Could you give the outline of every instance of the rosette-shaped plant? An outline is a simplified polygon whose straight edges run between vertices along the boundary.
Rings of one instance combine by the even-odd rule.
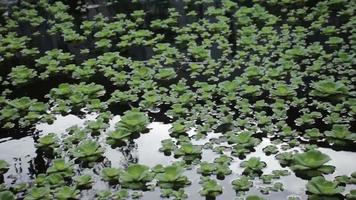
[[[130,138],[130,136],[134,133],[132,132],[131,132],[125,129],[117,129],[119,130],[115,130],[109,133],[107,139],[107,143],[111,145],[113,145],[117,143],[125,140],[129,138]]]
[[[9,73],[9,77],[12,82],[10,83],[13,85],[22,85],[26,84],[37,75],[36,71],[23,65],[18,66],[13,68],[12,69],[11,73]]]
[[[183,157],[183,159],[187,161],[191,161],[197,158],[200,158],[201,156],[202,150],[200,146],[194,145],[190,143],[186,142],[186,143],[181,144],[181,147],[174,151],[176,157],[184,156]]]
[[[125,129],[130,132],[136,133],[143,132],[146,128],[146,127],[149,123],[149,118],[145,114],[141,112],[137,109],[132,109],[132,110],[125,112],[121,119],[116,125],[117,129]]]
[[[348,88],[342,82],[330,80],[321,80],[321,81],[314,83],[313,87],[314,89],[311,93],[312,96],[327,97],[338,95],[347,95],[348,93]]]
[[[324,173],[326,174],[333,173],[336,167],[328,165],[323,165],[329,161],[330,161],[330,157],[327,155],[317,150],[313,149],[303,153],[298,153],[293,156],[293,159],[291,165],[291,169],[295,171],[304,171],[308,172],[309,171],[311,173],[307,173],[311,176],[313,176]]]
[[[168,166],[164,168],[162,172],[157,174],[156,177],[157,181],[158,179],[158,184],[163,188],[183,187],[186,185],[192,184],[191,183],[186,176],[183,175],[184,169],[182,166],[178,165],[171,165],[173,166]]]
[[[254,147],[260,143],[261,141],[260,139],[253,137],[251,133],[249,132],[243,132],[238,134],[230,133],[226,136],[228,136],[228,142],[231,143],[238,145],[242,147],[249,148]]]
[[[307,184],[306,187],[307,187],[307,191],[311,193],[316,195],[327,196],[331,196],[339,194],[343,192],[344,190],[344,188],[337,185],[337,183],[330,181],[327,180],[323,177],[320,176],[312,178]]]
[[[27,200],[48,200],[52,199],[50,193],[51,191],[49,187],[33,187],[25,197],[24,199]]]
[[[76,148],[72,150],[72,155],[79,160],[85,162],[93,162],[98,161],[101,157],[102,159],[102,154],[104,153],[104,149],[95,141],[89,140],[85,141],[84,141],[80,144]]]
[[[237,191],[247,191],[253,186],[253,182],[251,181],[249,177],[246,176],[242,176],[242,177],[233,181],[232,182],[233,188]]]
[[[267,166],[267,164],[266,163],[260,160],[260,158],[256,157],[251,157],[249,160],[245,161],[243,161],[239,166],[244,168],[244,174],[259,174],[263,171],[261,170]]]
[[[116,168],[106,167],[107,168],[103,168],[101,172],[102,179],[109,182],[110,183],[117,183],[119,179],[120,170]]]
[[[149,169],[147,166],[139,164],[131,164],[125,171],[121,171],[119,180],[123,187],[131,188],[132,189],[136,189],[145,188],[147,182],[151,181],[154,177],[154,175]]]
[[[0,176],[7,172],[9,169],[9,164],[4,160],[0,160]]]
[[[200,146],[194,145],[190,143],[183,143],[179,149],[175,152],[177,156],[184,155],[200,155],[202,153],[201,148]]]
[[[59,174],[64,177],[70,177],[74,175],[73,170],[72,164],[66,163],[64,159],[55,159],[57,160],[53,160],[53,162],[52,166],[47,169],[47,174]]]
[[[73,178],[74,181],[77,188],[80,188],[87,189],[91,188],[94,181],[92,177],[93,176],[87,175],[80,175],[82,176],[77,176]]]
[[[36,146],[37,147],[43,150],[47,150],[52,149],[52,150],[59,146],[58,144],[58,140],[57,136],[53,133],[50,133],[46,135],[39,138],[37,143]]]
[[[10,191],[3,191],[1,192],[0,193],[0,199],[3,200],[15,200],[15,195]]]
[[[44,103],[40,102],[39,103],[36,99],[32,99],[28,97],[23,97],[10,100],[5,100],[5,104],[0,111],[0,121],[2,125],[3,123],[3,128],[13,128],[17,122],[20,127],[27,127],[40,120],[43,118],[43,114],[47,111],[48,105]]]
[[[356,141],[356,134],[352,133],[349,131],[349,127],[347,125],[335,124],[333,126],[331,131],[327,131],[324,133],[328,142],[333,144],[340,145],[344,145],[348,143],[346,142],[352,142]]]
[[[281,97],[290,97],[296,95],[296,93],[292,87],[288,85],[284,84],[279,83],[281,84],[277,84],[273,87],[275,88],[269,92],[274,96]]]
[[[57,189],[54,195],[56,199],[61,200],[67,200],[72,199],[70,200],[79,199],[80,194],[80,190],[75,189],[77,188],[66,186],[64,186]]]
[[[205,161],[201,163],[200,162],[200,166],[197,170],[197,172],[203,175],[208,175],[213,174],[216,169],[217,169],[216,164],[212,163],[209,163]]]
[[[222,188],[215,180],[211,179],[206,179],[208,180],[203,180],[202,185],[202,189],[200,190],[200,194],[203,196],[211,197],[215,197],[221,194],[223,189]]]
[[[165,80],[174,79],[172,78],[176,77],[176,73],[174,69],[175,68],[162,68],[162,70],[161,68],[155,76],[155,78],[162,80]]]

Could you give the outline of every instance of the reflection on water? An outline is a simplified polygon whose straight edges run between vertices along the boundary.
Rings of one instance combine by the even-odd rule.
[[[100,142],[106,149],[105,155],[106,159],[103,163],[97,164],[94,168],[94,173],[88,169],[81,169],[76,172],[84,174],[88,173],[93,175],[96,181],[94,187],[97,190],[103,190],[113,188],[100,179],[100,169],[106,166],[117,167],[126,167],[131,163],[139,163],[152,167],[158,164],[168,165],[180,159],[176,159],[172,156],[166,156],[162,153],[158,151],[161,145],[162,140],[170,138],[169,133],[170,124],[166,124],[159,122],[152,122],[148,127],[150,131],[124,146],[113,149],[105,143],[104,137],[107,131],[113,130],[115,123],[120,120],[120,116],[114,116],[109,123],[109,128],[102,135]],[[49,162],[43,156],[36,154],[35,142],[31,135],[17,140],[10,140],[2,142],[0,146],[0,152],[7,152],[0,154],[0,159],[3,159],[10,163],[11,167],[8,173],[6,173],[4,178],[6,184],[11,184],[24,182],[28,182],[34,175],[45,171]],[[319,148],[319,150],[329,155],[332,159],[328,164],[334,165],[337,168],[334,174],[325,176],[330,179],[340,175],[350,175],[355,169],[354,161],[356,158],[355,152],[336,151],[326,148]],[[42,134],[52,133],[63,134],[66,129],[74,125],[83,126],[86,120],[94,120],[97,114],[91,114],[81,118],[73,115],[61,116],[57,116],[57,120],[52,125],[44,124],[39,124],[35,127]],[[284,199],[288,196],[292,195],[296,195],[304,199],[308,198],[305,192],[305,185],[307,181],[297,177],[292,172],[291,175],[282,178],[278,181],[284,184],[284,192],[272,192],[264,197],[271,199]],[[224,188],[224,193],[216,198],[222,200],[229,199],[236,194],[230,183],[241,174],[242,170],[239,166],[242,161],[235,157],[229,168],[233,171],[232,175],[226,176],[224,180],[217,180]],[[289,169],[287,168],[282,168],[273,155],[267,156],[263,153],[262,149],[271,143],[268,138],[264,138],[251,154],[247,155],[247,159],[254,156],[257,156],[267,163],[267,167],[263,170],[264,174],[268,174],[277,169]],[[204,199],[198,192],[201,187],[199,183],[200,177],[196,172],[197,166],[186,171],[186,175],[191,179],[192,185],[186,187],[186,191],[189,195],[189,199]],[[202,161],[212,162],[218,155],[210,149],[203,149]],[[219,138],[222,133],[209,133],[205,139],[192,141],[195,144],[201,145],[215,138]],[[254,180],[254,187],[246,193],[251,194],[260,193],[260,188],[265,187],[261,180]],[[147,191],[142,199],[159,199],[159,187],[153,191]],[[84,199],[90,199],[94,197],[96,191],[83,191]],[[189,134],[194,134],[193,129]]]

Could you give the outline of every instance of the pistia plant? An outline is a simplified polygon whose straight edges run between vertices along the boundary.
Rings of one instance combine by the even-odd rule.
[[[8,171],[10,166],[5,160],[0,160],[0,175],[2,175]]]
[[[146,183],[151,181],[154,177],[154,173],[151,172],[147,166],[138,164],[133,164],[129,166],[128,165],[127,169],[120,172],[120,177],[119,179],[121,184],[125,187],[133,189],[137,189],[144,188],[146,187]]]
[[[24,85],[31,82],[32,79],[35,78],[37,74],[36,71],[23,65],[15,67],[14,67],[9,75],[9,79],[11,80],[11,84],[17,86]]]
[[[109,182],[110,183],[117,183],[119,179],[119,176],[120,170],[116,168],[112,168],[108,167],[107,168],[103,168],[101,172],[102,179]]]
[[[256,157],[252,157],[246,161],[244,161],[239,165],[244,168],[244,173],[248,175],[259,174],[263,173],[262,172],[262,169],[266,167],[268,165],[265,162],[260,160],[260,158]]]
[[[343,83],[339,81],[327,80],[321,80],[321,81],[314,83],[313,87],[314,89],[311,93],[311,95],[315,96],[326,97],[335,97],[344,96],[348,94],[348,90],[349,90]]]
[[[187,176],[183,175],[184,169],[183,167],[177,164],[174,165],[170,166],[168,166],[163,168],[162,172],[158,173],[156,176],[157,182],[158,180],[158,185],[163,188],[170,188],[183,187],[186,185],[192,184],[191,183]]]
[[[139,133],[144,131],[149,123],[149,118],[145,115],[146,114],[141,112],[137,109],[132,109],[132,110],[125,112],[121,119],[116,125],[117,129],[123,129],[129,132],[134,133]]]
[[[54,193],[55,198],[60,199],[79,199],[80,194],[80,190],[78,190],[72,187],[67,186],[63,186],[63,187],[58,188],[55,193],[55,195]]]
[[[203,179],[201,185],[202,183],[202,189],[199,193],[204,196],[211,197],[215,197],[219,195],[223,192],[223,188],[215,180],[207,178],[208,179]]]
[[[327,180],[323,177],[319,176],[313,178],[307,183],[306,188],[307,186],[307,191],[311,193],[312,194],[320,196],[330,196],[337,195],[343,192],[344,190],[344,188],[340,186],[337,185],[337,183],[330,181]]]
[[[99,160],[103,157],[104,149],[95,141],[91,140],[87,140],[80,143],[80,144],[71,151],[73,156],[80,161],[91,163],[91,162],[95,162]]]
[[[253,185],[253,183],[250,178],[246,176],[243,176],[233,181],[232,182],[233,188],[237,191],[248,191]]]
[[[48,150],[53,150],[60,145],[58,144],[59,140],[57,136],[53,133],[49,133],[51,134],[48,134],[39,138],[38,140],[38,144],[36,145],[39,149]]]
[[[93,176],[87,175],[83,175],[79,176],[73,177],[74,183],[75,181],[75,186],[78,188],[82,189],[84,189],[82,188],[87,189],[91,188],[94,181],[92,177]]]
[[[313,149],[312,149],[302,153],[300,153],[293,155],[293,160],[291,164],[291,169],[295,171],[305,172],[304,173],[310,176],[316,176],[324,173],[325,174],[329,174],[334,172],[335,168],[334,166],[328,165],[323,165],[326,163],[331,160],[329,156],[317,150]]]
[[[355,133],[351,133],[351,131],[349,131],[349,127],[345,125],[339,124],[335,124],[332,126],[332,130],[328,131],[325,132],[326,140],[330,143],[339,146],[345,146],[349,143],[354,143],[352,142],[356,141],[356,135]]]
[[[56,159],[52,161],[52,166],[47,169],[46,173],[49,174],[59,174],[64,177],[70,177],[74,175],[73,168],[71,163],[67,163],[64,159]]]
[[[184,156],[183,157],[183,159],[189,162],[201,157],[202,152],[202,148],[200,146],[194,145],[190,143],[185,142],[180,145],[180,148],[177,148],[174,153],[176,157]]]
[[[36,99],[32,99],[28,97],[23,97],[10,100],[4,100],[2,104],[3,107],[0,111],[0,116],[2,127],[9,129],[19,125],[19,127],[28,127],[32,124],[37,122],[43,119],[48,109],[48,105],[42,102],[37,101]]]

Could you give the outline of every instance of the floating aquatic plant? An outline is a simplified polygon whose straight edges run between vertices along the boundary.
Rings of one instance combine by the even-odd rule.
[[[335,96],[339,95],[343,96],[348,94],[348,89],[343,83],[339,81],[327,80],[323,80],[316,82],[313,86],[314,90],[311,93],[311,95],[315,96],[324,97],[329,97],[333,95]]]
[[[73,177],[73,179],[77,188],[83,188],[88,189],[86,188],[91,188],[94,181],[92,177],[93,176],[87,175],[83,175],[79,176]]]
[[[128,166],[126,170],[121,172],[120,175],[120,179],[119,177],[120,182],[123,186],[128,188],[135,189],[143,188],[145,187],[147,182],[151,181],[154,177],[154,175],[149,169],[147,166],[138,164],[133,164],[129,166]]]
[[[57,189],[54,195],[55,198],[60,200],[73,199],[79,199],[80,193],[80,191],[74,188],[68,186],[64,186]]]
[[[330,157],[328,155],[324,154],[317,150],[312,149],[303,153],[298,153],[293,156],[293,160],[291,165],[291,169],[297,171],[306,171],[318,173],[324,173],[326,174],[333,173],[336,167],[328,165],[323,165],[329,161],[330,161]]]
[[[193,198],[183,189],[197,173],[203,174],[201,194],[212,199],[223,192],[218,182],[212,179],[214,174],[220,180],[231,173],[237,156],[241,161],[243,176],[236,177],[232,184],[239,198],[254,199],[272,198],[266,194],[284,191],[284,185],[276,180],[291,173],[287,170],[277,170],[262,174],[267,164],[256,157],[249,158],[249,153],[262,150],[266,156],[273,154],[283,167],[289,166],[298,178],[312,179],[309,183],[308,194],[310,199],[354,199],[354,191],[343,193],[337,188],[355,183],[356,174],[336,176],[334,181],[316,181],[313,177],[331,173],[336,167],[326,165],[330,157],[314,149],[320,146],[352,151],[355,142],[353,121],[356,111],[354,79],[354,2],[345,0],[316,1],[312,3],[301,0],[267,0],[241,1],[185,0],[181,2],[164,1],[157,7],[156,2],[135,0],[122,2],[110,0],[96,5],[85,1],[20,1],[12,5],[0,6],[0,58],[1,70],[0,124],[4,128],[2,145],[6,145],[27,134],[34,137],[37,156],[30,163],[30,173],[35,172],[36,176],[30,176],[28,181],[11,184],[14,174],[8,174],[9,164],[0,161],[0,170],[4,183],[0,185],[0,199],[77,199],[81,198],[110,199],[139,198],[147,194],[138,190],[153,189],[156,180],[162,198],[182,199]],[[147,138],[142,136],[151,121],[170,123],[169,134],[151,132],[148,141],[170,161],[178,159],[180,163],[165,167],[158,165],[151,169],[141,164],[142,144],[146,145]],[[61,133],[50,130],[56,127],[46,125],[61,119],[79,124]],[[110,156],[114,149],[130,162],[126,169],[108,167],[115,163]],[[120,183],[118,187],[96,191],[100,173],[106,182]],[[257,181],[262,183],[257,190],[262,196],[239,196]],[[105,141],[112,146],[106,147],[110,155],[100,163],[94,163],[103,159]],[[113,115],[120,115],[121,119],[112,130]],[[45,134],[36,134],[43,127],[50,128]],[[107,8],[110,13],[91,12]],[[14,165],[24,161],[20,154]],[[204,159],[214,153],[213,162]],[[161,141],[162,146],[156,148],[153,143]],[[83,193],[79,189],[92,189]],[[287,199],[300,199],[293,195]],[[120,12],[129,7],[130,12]],[[332,191],[323,193],[322,188]],[[157,180],[151,179],[154,172]],[[296,149],[306,151],[297,153]],[[72,121],[73,116],[80,118]],[[83,168],[88,162],[89,168]],[[258,146],[263,141],[263,147]]]
[[[50,192],[51,192],[50,188],[46,187],[33,187],[25,197],[24,199],[27,200],[38,200],[43,199],[47,200],[51,199],[51,195]]]
[[[0,175],[2,175],[8,171],[10,166],[5,160],[0,160]]]
[[[233,181],[232,182],[233,188],[237,191],[247,191],[253,186],[253,182],[251,181],[249,177],[245,176],[243,176]]]
[[[46,173],[49,174],[59,174],[64,177],[70,177],[74,175],[72,164],[65,162],[65,160],[63,159],[56,159],[52,161],[52,166],[47,169]]]
[[[356,139],[356,134],[350,132],[348,126],[339,124],[334,124],[331,131],[327,131],[324,133],[328,142],[337,145],[342,145],[340,146],[347,144],[347,142],[354,142]]]
[[[88,162],[93,162],[98,161],[101,157],[102,159],[102,154],[104,153],[104,149],[96,142],[92,140],[87,140],[82,142],[77,146],[77,147],[72,150],[72,155],[76,158],[81,161]]]
[[[214,180],[212,179],[202,180],[202,189],[199,193],[204,196],[211,197],[215,197],[221,194],[223,190],[223,188]]]
[[[23,85],[28,83],[37,75],[36,71],[23,65],[20,66],[19,66],[12,68],[12,70],[9,74],[9,79],[11,80],[11,84],[16,86]]]
[[[0,199],[9,200],[15,200],[15,195],[10,191],[1,191],[0,194]]]
[[[254,174],[256,173],[258,174],[262,172],[262,169],[266,167],[267,165],[266,163],[260,160],[260,158],[256,157],[251,157],[249,160],[245,161],[244,161],[239,165],[244,168],[244,173],[248,175]]]
[[[139,133],[145,130],[147,125],[148,125],[149,121],[148,117],[143,113],[136,109],[135,109],[128,111],[123,115],[121,119],[116,125],[117,129],[125,130],[132,133]]]
[[[177,165],[168,166],[164,168],[163,168],[162,172],[157,174],[156,177],[157,181],[158,179],[158,184],[163,188],[183,187],[186,185],[192,184],[190,183],[192,182],[188,180],[187,176],[183,175],[184,169],[184,168],[179,165],[175,164]]]
[[[343,192],[344,190],[344,188],[339,186],[334,182],[326,180],[324,177],[319,176],[313,178],[307,183],[306,188],[307,186],[307,191],[311,193],[312,194],[324,196],[331,196],[339,194]]]

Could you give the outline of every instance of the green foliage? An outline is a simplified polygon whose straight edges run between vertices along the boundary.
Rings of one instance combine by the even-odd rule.
[[[253,182],[251,181],[249,177],[243,176],[241,177],[240,178],[233,181],[232,182],[233,188],[237,191],[247,191],[253,186]]]
[[[8,171],[10,166],[5,160],[0,160],[0,175],[2,175]]]
[[[5,105],[0,111],[0,116],[1,124],[3,124],[3,128],[8,128],[6,129],[13,128],[17,123],[21,127],[28,127],[34,123],[39,121],[43,118],[46,111],[47,111],[48,107],[45,103],[39,102],[35,99],[31,99],[28,97],[23,97],[10,100],[6,100]]]
[[[83,175],[79,176],[73,177],[73,179],[77,188],[91,188],[94,181],[92,177],[93,176],[87,175]]]
[[[347,95],[348,93],[348,89],[342,82],[330,80],[323,80],[316,82],[313,86],[314,90],[311,93],[311,95],[315,96],[324,97],[329,97],[335,95]]]
[[[103,180],[107,181],[111,183],[115,183],[118,182],[119,177],[120,173],[120,170],[116,168],[112,168],[106,167],[108,168],[103,168],[101,172],[101,177],[102,175]]]
[[[335,183],[327,180],[323,177],[318,176],[313,178],[307,183],[306,188],[307,186],[307,191],[313,194],[320,195],[330,196],[342,193],[344,190],[345,189],[339,186]]]
[[[301,170],[301,171],[305,170],[314,171],[319,171],[319,172],[328,174],[334,172],[335,168],[334,166],[327,165],[323,165],[329,161],[330,161],[330,157],[328,155],[324,154],[317,150],[312,149],[303,153],[299,153],[294,155],[293,157],[293,161],[291,165],[291,169],[296,171]]]
[[[47,174],[59,174],[64,177],[70,177],[74,175],[73,170],[72,164],[68,163],[66,163],[64,159],[56,159],[52,161],[52,166],[47,169]]]
[[[35,70],[25,67],[27,66],[22,65],[20,66],[19,66],[12,68],[10,73],[9,74],[9,79],[11,80],[11,84],[16,86],[23,85],[28,83],[37,75]]]
[[[327,140],[331,143],[338,145],[345,145],[346,142],[354,142],[356,139],[356,134],[349,131],[349,127],[345,125],[338,124],[334,124],[331,131],[327,131],[324,133],[326,137]]]
[[[239,165],[244,168],[244,173],[249,175],[251,174],[260,173],[262,169],[266,167],[267,165],[266,163],[260,160],[260,158],[256,157],[251,157],[249,160],[245,161],[244,161]]]
[[[15,195],[10,191],[1,191],[0,194],[0,199],[3,200],[15,200]]]
[[[67,200],[71,199],[71,200],[75,199],[79,199],[80,193],[80,191],[74,188],[68,186],[64,186],[57,189],[54,195],[56,199],[61,200]]]
[[[88,162],[94,162],[99,160],[102,156],[104,152],[104,149],[96,142],[92,140],[87,140],[82,142],[77,146],[77,147],[72,150],[72,155],[77,159],[81,161]]]
[[[163,168],[162,172],[157,174],[156,177],[157,181],[158,179],[158,184],[163,188],[183,187],[186,185],[192,184],[191,183],[186,176],[183,175],[184,169],[184,168],[179,165],[175,164],[177,165],[168,166],[164,168]]]
[[[130,189],[135,189],[144,188],[146,183],[150,181],[154,178],[154,174],[152,172],[151,173],[148,166],[137,164],[130,164],[132,165],[128,166],[126,170],[121,172],[120,175],[120,183],[125,187],[132,188]]]
[[[50,192],[50,188],[46,187],[33,187],[25,197],[24,199],[27,200],[48,200],[52,199]]]
[[[202,185],[202,191],[201,189],[199,193],[203,196],[214,197],[215,197],[221,194],[223,190],[223,189],[215,180],[211,179],[206,179],[208,180],[203,180]]]
[[[117,129],[120,130],[125,130],[132,133],[138,133],[144,131],[149,123],[149,118],[143,113],[136,109],[132,109],[132,110],[125,112],[121,119],[116,125]]]
[[[46,135],[39,138],[37,143],[36,146],[41,149],[54,149],[59,146],[58,144],[59,140],[55,134],[54,133],[50,133]]]

